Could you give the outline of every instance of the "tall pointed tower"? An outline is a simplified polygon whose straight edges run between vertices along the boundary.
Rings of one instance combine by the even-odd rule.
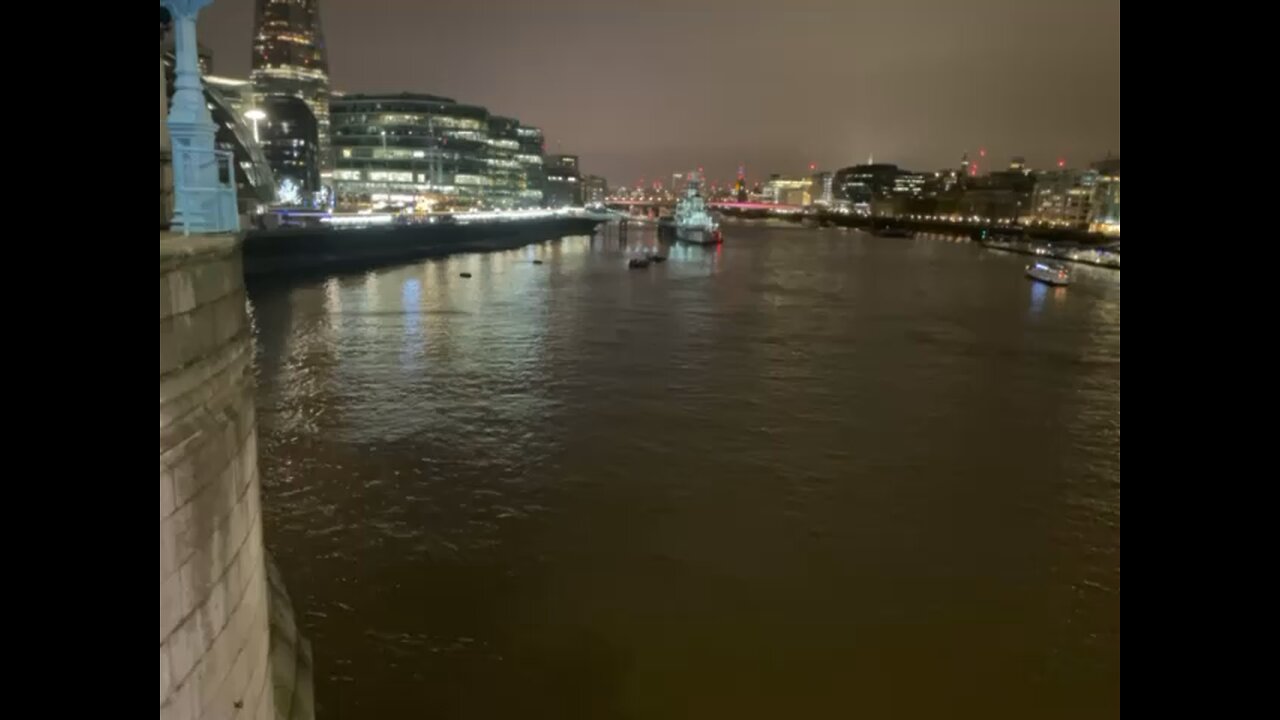
[[[303,99],[316,118],[321,173],[327,175],[333,166],[330,145],[329,80],[326,49],[319,11],[319,0],[256,0],[255,23],[251,77],[258,100],[267,95],[285,95]]]

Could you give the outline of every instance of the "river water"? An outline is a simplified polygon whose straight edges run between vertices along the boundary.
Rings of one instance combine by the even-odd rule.
[[[259,418],[266,538],[290,585],[303,631],[313,643],[320,718],[1095,718],[1120,716],[1120,273],[1078,266],[1072,287],[1052,289],[1024,278],[1025,258],[942,237],[876,238],[857,231],[729,226],[722,247],[671,246],[667,263],[628,270],[627,253],[657,240],[643,229],[562,239],[503,253],[457,256],[359,274],[288,281],[250,289],[258,347]]]

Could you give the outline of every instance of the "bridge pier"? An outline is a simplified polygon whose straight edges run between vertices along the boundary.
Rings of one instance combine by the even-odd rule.
[[[196,720],[230,718],[261,720],[311,720],[314,716],[311,647],[296,629],[292,604],[263,544],[252,367],[253,349],[247,315],[239,237],[231,234],[186,236],[162,233],[160,250],[160,720]]]
[[[184,236],[162,233],[160,250],[160,719],[193,720],[234,717],[271,720],[275,715],[269,647],[269,614],[257,462],[256,421],[252,389],[252,350],[238,240],[233,234]]]

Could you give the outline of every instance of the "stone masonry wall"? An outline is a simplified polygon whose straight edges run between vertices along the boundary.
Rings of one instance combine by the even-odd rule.
[[[160,720],[244,719],[271,720],[275,715],[268,625],[270,616],[261,521],[251,366],[252,354],[239,245],[235,237],[161,235],[160,266]]]

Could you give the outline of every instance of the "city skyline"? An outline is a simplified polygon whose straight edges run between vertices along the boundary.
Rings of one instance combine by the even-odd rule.
[[[694,7],[672,2],[644,4],[552,0],[532,6],[510,2],[408,4],[391,0],[369,0],[360,3],[320,2],[333,89],[346,92],[422,92],[463,97],[544,128],[548,153],[572,153],[613,186],[670,177],[671,172],[702,165],[710,179],[731,182],[744,162],[750,178],[804,174],[811,163],[828,170],[865,161],[870,156],[920,171],[956,166],[962,153],[986,148],[988,168],[1004,167],[1014,155],[1047,170],[1062,160],[1081,168],[1111,152],[1119,155],[1119,3],[1112,0],[1025,5],[1001,0],[767,4],[713,0]],[[253,18],[253,0],[223,0],[207,8],[200,37],[213,50],[218,74],[248,76]]]
[[[1119,0],[160,0],[160,171],[160,720],[731,717],[735,720],[841,717],[1118,719],[1121,708],[1121,196]]]

